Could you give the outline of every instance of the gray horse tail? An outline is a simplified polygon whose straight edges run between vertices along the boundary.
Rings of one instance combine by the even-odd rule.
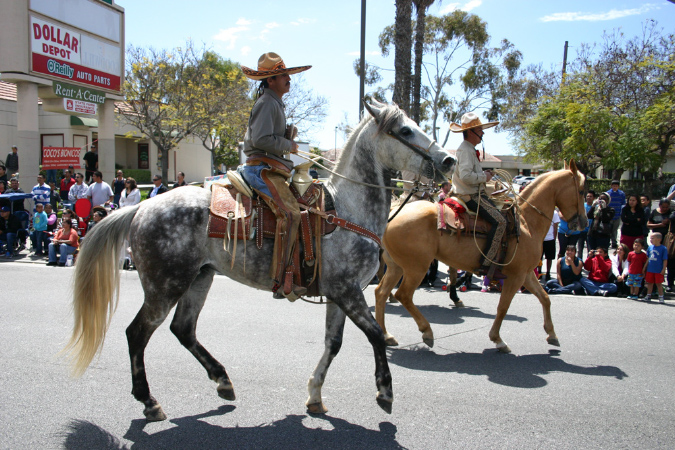
[[[73,286],[73,304],[74,324],[71,339],[61,353],[66,353],[71,359],[72,374],[78,377],[82,375],[102,347],[107,330],[119,300],[119,263],[125,240],[128,235],[131,224],[140,206],[138,205],[119,210],[98,223],[87,235],[78,253]]]

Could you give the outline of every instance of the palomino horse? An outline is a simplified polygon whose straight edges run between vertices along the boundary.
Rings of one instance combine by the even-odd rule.
[[[216,382],[218,395],[227,400],[235,400],[233,386],[224,368],[198,341],[195,333],[197,321],[216,271],[242,283],[269,292],[274,287],[268,273],[273,250],[272,240],[267,240],[259,251],[255,245],[239,245],[233,255],[223,249],[223,240],[206,237],[211,194],[208,190],[185,186],[132,207],[124,208],[104,220],[88,235],[79,255],[75,275],[74,298],[74,331],[68,348],[74,356],[74,373],[82,374],[101,347],[117,301],[113,299],[120,289],[118,263],[124,239],[129,236],[134,259],[145,295],[144,304],[127,330],[134,397],[145,405],[144,414],[149,421],[167,419],[161,407],[150,392],[145,372],[144,350],[154,331],[176,306],[170,329],[203,366],[212,380]],[[382,236],[386,226],[390,205],[390,193],[381,187],[389,186],[393,172],[407,170],[442,179],[454,163],[454,158],[427,136],[395,105],[367,105],[371,115],[363,119],[350,136],[336,168],[346,179],[331,176],[327,184],[338,216]],[[306,404],[310,412],[325,412],[321,390],[329,365],[341,347],[344,325],[347,316],[363,331],[372,345],[375,355],[377,402],[386,411],[390,413],[393,399],[392,381],[386,358],[386,349],[383,332],[370,313],[362,291],[373,277],[377,267],[379,245],[373,239],[339,228],[322,239],[322,250],[320,291],[331,302],[327,305],[324,353],[308,382],[309,397]]]
[[[376,318],[385,333],[387,345],[397,345],[396,339],[386,331],[384,316],[387,298],[402,275],[403,280],[395,295],[396,299],[407,309],[416,322],[426,344],[432,348],[434,341],[433,332],[428,322],[412,302],[414,292],[421,282],[432,259],[437,259],[451,267],[473,272],[479,265],[480,252],[477,247],[484,244],[484,237],[476,242],[470,230],[462,234],[441,233],[437,228],[437,205],[426,202],[416,202],[403,208],[397,217],[389,223],[383,239],[384,255],[387,270],[376,289]],[[517,244],[515,236],[509,238],[505,260],[508,264],[501,269],[506,276],[494,322],[488,336],[500,351],[509,353],[510,349],[500,336],[500,327],[515,294],[523,285],[538,298],[542,305],[544,316],[544,327],[549,344],[559,346],[550,313],[550,299],[537,280],[534,270],[540,259],[544,237],[548,231],[555,206],[569,219],[570,227],[584,228],[587,224],[583,196],[585,177],[577,169],[573,160],[568,168],[539,176],[519,197],[520,223],[521,234]]]

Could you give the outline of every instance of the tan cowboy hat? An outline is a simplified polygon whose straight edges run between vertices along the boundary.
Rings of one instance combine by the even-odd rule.
[[[489,128],[496,126],[500,122],[494,122],[482,123],[482,122],[478,115],[473,112],[469,112],[464,114],[461,118],[461,125],[454,123],[450,124],[450,130],[456,133],[464,131],[470,129],[479,128],[483,130]]]
[[[242,68],[244,75],[250,79],[256,80],[260,80],[277,75],[284,74],[296,74],[310,69],[313,66],[304,66],[288,68],[285,65],[282,58],[277,54],[273,52],[268,52],[261,56],[258,61],[258,70],[254,70],[244,66]]]

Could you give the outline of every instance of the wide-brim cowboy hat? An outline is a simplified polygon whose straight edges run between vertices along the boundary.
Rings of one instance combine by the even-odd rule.
[[[485,129],[493,127],[499,124],[499,122],[491,122],[483,123],[478,115],[472,112],[464,114],[461,118],[461,124],[452,123],[450,126],[450,130],[456,133],[471,129],[479,128],[484,130]]]
[[[277,54],[273,52],[268,52],[261,56],[258,61],[258,70],[254,70],[244,66],[242,66],[242,71],[247,78],[254,80],[262,80],[274,76],[284,74],[296,74],[310,69],[313,66],[303,66],[287,68],[282,58]]]

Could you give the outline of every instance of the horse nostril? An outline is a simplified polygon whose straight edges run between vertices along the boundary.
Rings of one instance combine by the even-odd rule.
[[[452,167],[453,166],[455,162],[455,158],[451,157],[453,156],[448,156],[443,159],[442,164],[444,166]]]

